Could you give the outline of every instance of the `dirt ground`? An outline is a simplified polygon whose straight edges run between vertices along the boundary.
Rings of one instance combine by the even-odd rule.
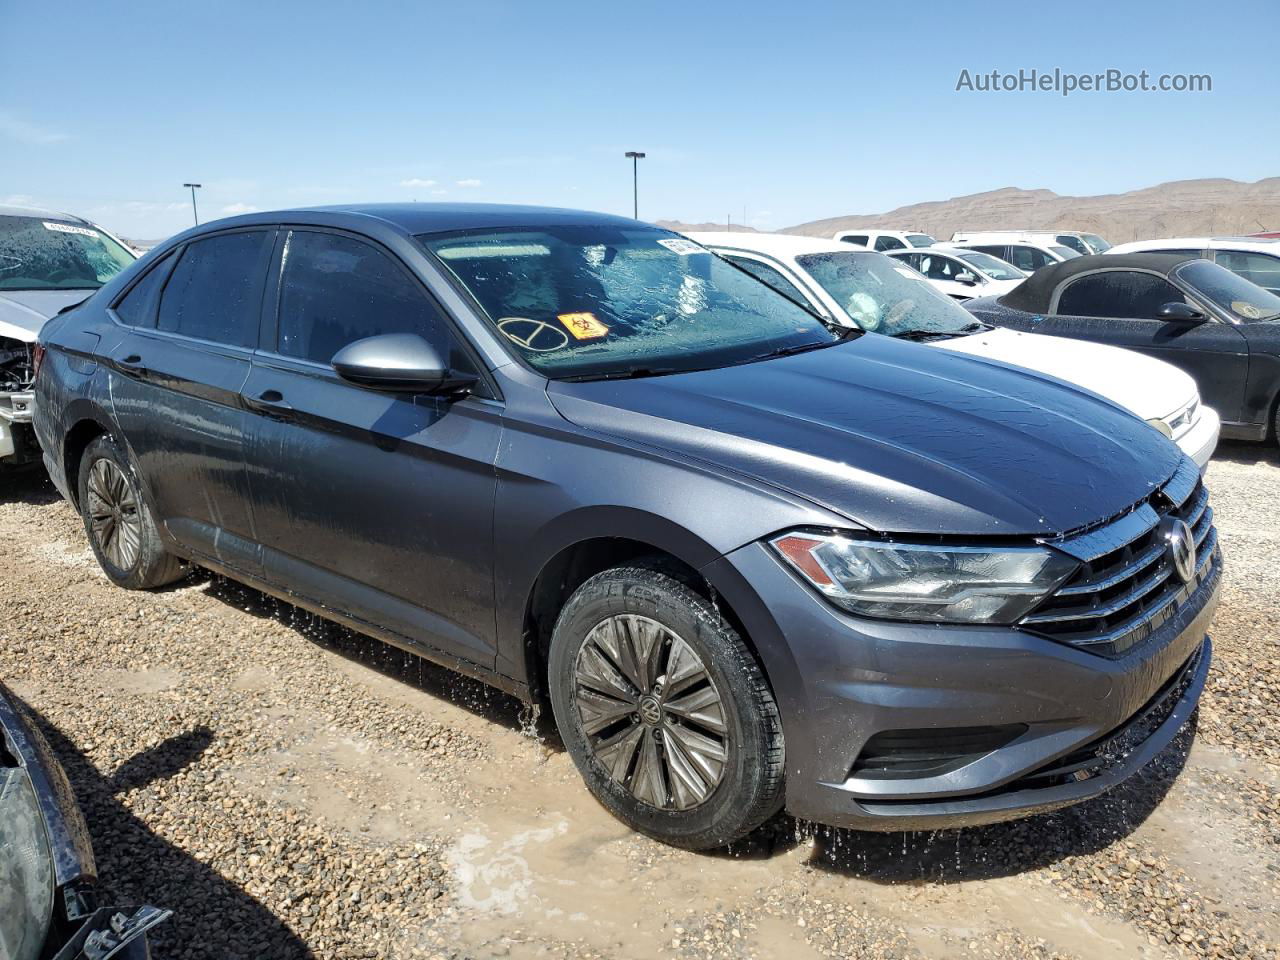
[[[89,819],[105,887],[123,902],[152,902],[176,911],[158,938],[157,957],[610,957],[1079,957],[1277,956],[1280,928],[1280,459],[1269,447],[1226,444],[1207,474],[1227,559],[1227,587],[1213,629],[1217,656],[1198,722],[1146,772],[1105,797],[1056,814],[996,827],[924,834],[860,834],[816,829],[781,817],[743,848],[707,856],[670,849],[629,832],[596,806],[547,727],[512,699],[219,578],[200,573],[165,591],[143,595],[114,589],[97,570],[74,511],[38,478],[0,487],[0,676],[30,708],[62,758]]]

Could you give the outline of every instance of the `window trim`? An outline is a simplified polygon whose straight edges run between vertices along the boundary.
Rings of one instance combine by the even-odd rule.
[[[1101,266],[1094,269],[1076,274],[1059,283],[1051,296],[1047,313],[1052,316],[1088,316],[1080,314],[1061,314],[1058,308],[1062,293],[1077,281],[1105,273],[1137,273],[1157,277],[1172,286],[1187,298],[1192,301],[1191,305],[1201,310],[1211,322],[1222,322],[1218,312],[1205,306],[1197,296],[1170,276],[1152,269],[1121,266],[1111,267]],[[1111,318],[1098,317],[1094,319],[1112,319],[1139,320],[1145,322],[1162,322],[1154,318],[1124,317]]]

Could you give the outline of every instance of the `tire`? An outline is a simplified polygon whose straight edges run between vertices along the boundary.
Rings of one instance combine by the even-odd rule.
[[[719,848],[747,835],[780,809],[784,798],[784,740],[777,706],[762,669],[739,635],[704,598],[666,573],[639,565],[612,569],[590,578],[576,591],[560,613],[552,637],[549,658],[549,691],[559,733],[592,794],[617,818],[634,829],[669,844],[692,850]]]
[[[93,440],[83,452],[78,473],[78,499],[82,518],[92,550],[106,575],[117,586],[136,590],[151,589],[173,582],[186,574],[187,568],[181,559],[168,552],[162,545],[152,513],[141,493],[141,486],[128,454],[112,437],[104,435]]]

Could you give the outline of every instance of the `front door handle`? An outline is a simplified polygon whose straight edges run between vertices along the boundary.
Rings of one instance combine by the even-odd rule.
[[[114,365],[122,373],[127,376],[138,378],[145,376],[147,372],[147,368],[143,366],[141,356],[137,354],[130,354],[120,358],[117,358]]]
[[[293,414],[293,408],[284,398],[282,392],[275,390],[266,390],[255,397],[245,397],[245,404],[252,410],[273,419],[287,419]]]

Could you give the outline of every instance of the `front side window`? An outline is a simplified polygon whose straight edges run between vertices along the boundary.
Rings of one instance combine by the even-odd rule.
[[[802,292],[779,270],[758,260],[725,254],[725,258],[743,269],[782,294],[802,305],[808,305],[808,300]]]
[[[1119,270],[1113,270],[1081,277],[1070,282],[1059,296],[1056,313],[1064,315],[1129,319],[1157,319],[1160,308],[1169,302],[1185,302],[1185,297],[1165,278],[1151,274]]]
[[[801,255],[796,258],[798,263],[842,308],[859,327],[867,331],[896,336],[912,336],[920,334],[955,334],[972,331],[976,319],[951,299],[937,291],[915,271],[891,258],[850,251]]]
[[[88,225],[60,220],[20,216],[0,216],[0,290],[96,289],[134,262],[135,256],[106,234]]]
[[[1178,266],[1174,272],[1177,277],[1215,305],[1241,321],[1263,321],[1280,319],[1280,296],[1217,264],[1197,259]]]
[[[1098,254],[1103,253],[1111,248],[1110,244],[1098,235],[1089,233],[1091,234],[1084,234],[1084,239],[1093,253]]]
[[[270,251],[271,232],[266,231],[248,231],[197,239],[187,244],[161,295],[157,324],[159,330],[235,346],[252,346],[257,342],[263,280]]]
[[[294,230],[290,232],[283,248],[278,313],[278,352],[283,355],[328,365],[339,350],[360,339],[391,333],[418,333],[445,355],[449,339],[434,305],[400,265],[373,245],[339,234]]]
[[[1218,250],[1215,255],[1216,262],[1226,269],[1239,275],[1263,288],[1273,292],[1280,291],[1280,258],[1271,255],[1242,251],[1230,251]]]
[[[963,266],[951,258],[935,255],[920,255],[921,259],[916,267],[927,277],[932,280],[954,281],[956,276],[964,270]]]
[[[875,250],[881,252],[897,249],[905,249],[907,245],[900,240],[894,237],[885,235],[881,235],[877,239],[874,246]]]
[[[418,241],[474,299],[517,356],[548,377],[636,376],[726,366],[792,350],[818,348],[841,339],[806,310],[689,239],[656,228],[590,224],[473,230],[419,236]]]
[[[1092,252],[1083,239],[1069,234],[1064,234],[1055,236],[1057,244],[1075,251],[1077,254],[1086,255]]]
[[[936,241],[933,237],[925,234],[910,234],[906,237],[911,247],[929,247],[934,245]]]
[[[1020,280],[1025,278],[1026,274],[1010,264],[996,257],[980,252],[975,251],[958,254],[959,259],[994,280]]]

